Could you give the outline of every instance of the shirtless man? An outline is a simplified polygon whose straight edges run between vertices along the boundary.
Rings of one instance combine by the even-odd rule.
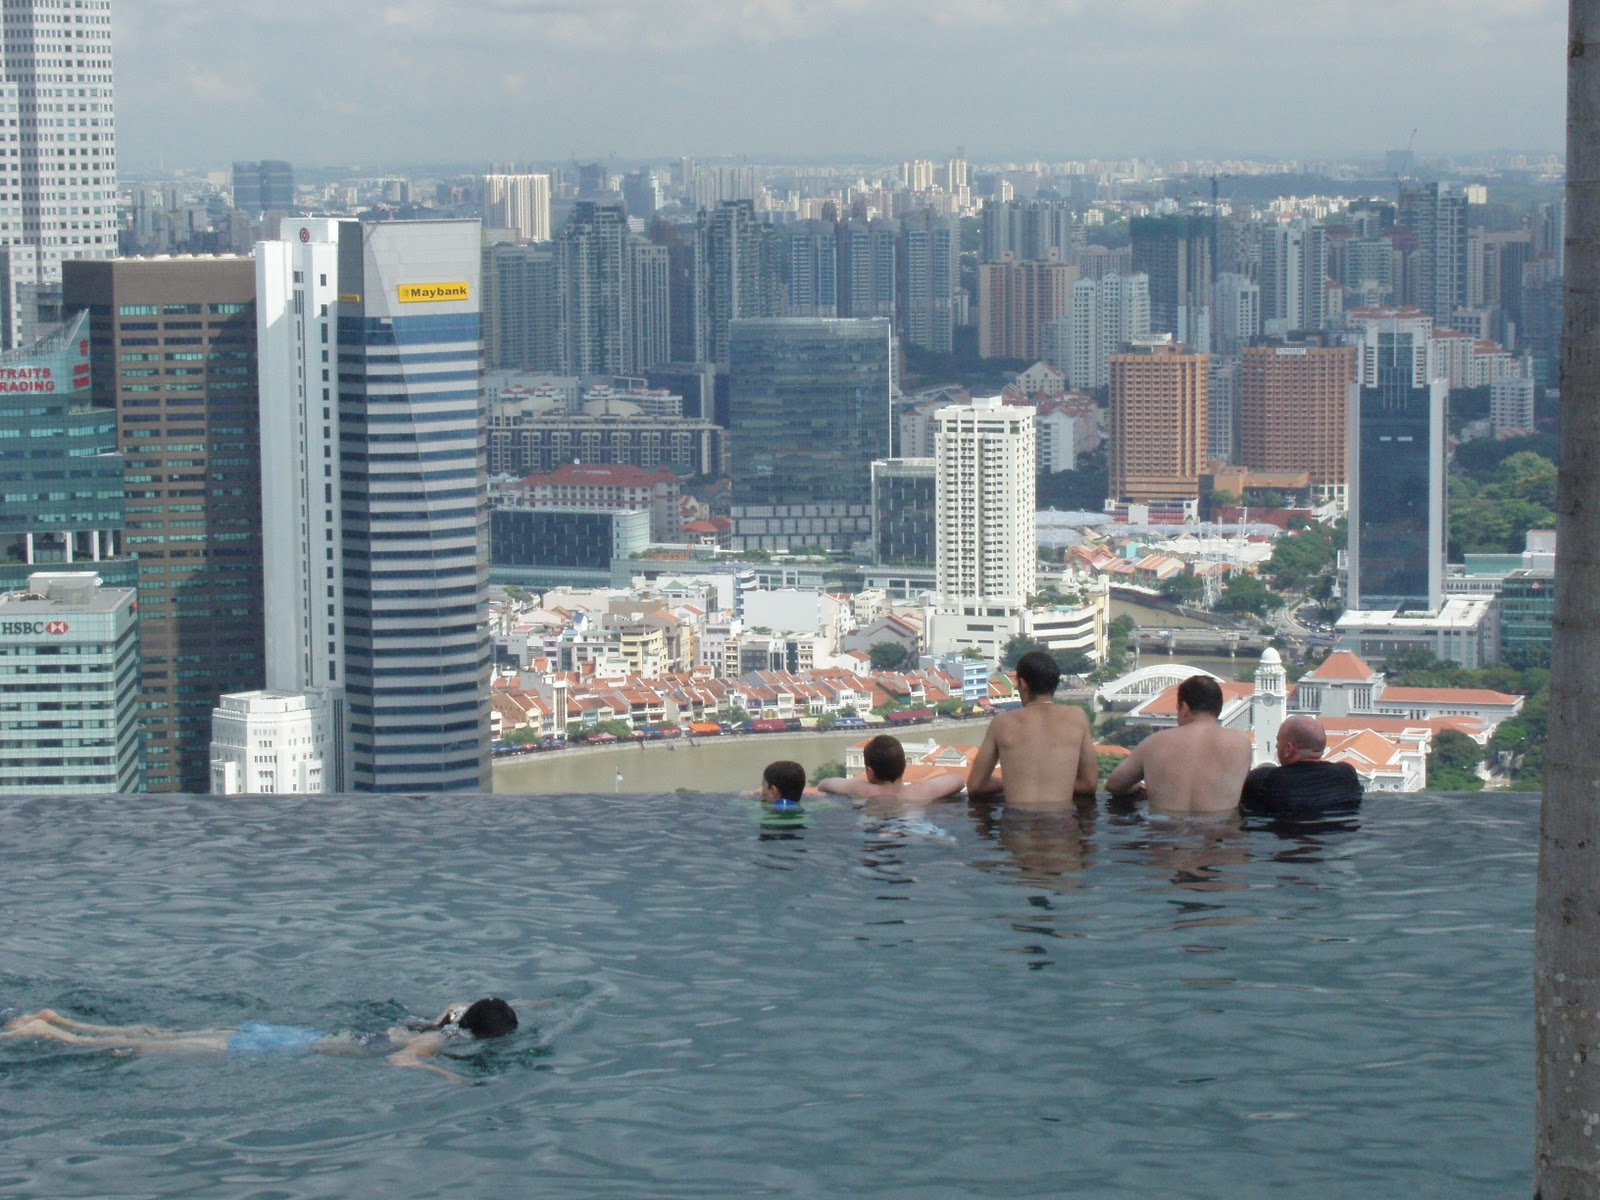
[[[961,791],[964,781],[958,773],[948,772],[915,782],[900,782],[906,767],[904,747],[897,737],[881,733],[870,740],[863,750],[865,779],[851,779],[838,777],[823,779],[817,785],[820,791],[867,800],[869,811],[879,809],[873,815],[890,816],[902,815],[905,808],[918,808]]]
[[[1018,660],[1014,674],[1023,707],[994,716],[967,777],[967,789],[972,796],[1003,790],[1007,809],[1065,808],[1071,805],[1075,794],[1094,794],[1098,785],[1098,765],[1087,715],[1075,705],[1056,705],[1054,695],[1061,674],[1054,660],[1042,651],[1031,651]],[[993,778],[997,765],[1003,771],[1003,781]]]
[[[1151,734],[1112,773],[1105,786],[1115,796],[1135,792],[1142,781],[1147,794],[1150,811],[1178,815],[1221,813],[1236,810],[1253,755],[1249,735],[1242,731],[1223,729],[1219,723],[1223,700],[1220,684],[1208,675],[1194,675],[1179,684],[1177,701],[1178,727]]]

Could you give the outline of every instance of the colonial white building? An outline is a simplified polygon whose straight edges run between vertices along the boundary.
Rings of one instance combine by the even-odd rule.
[[[324,770],[336,749],[339,732],[327,702],[319,692],[257,691],[223,695],[212,714],[211,775],[213,794],[318,794],[328,791],[332,773]]]

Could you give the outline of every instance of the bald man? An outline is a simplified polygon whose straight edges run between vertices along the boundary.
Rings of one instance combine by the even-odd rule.
[[[1319,720],[1309,715],[1296,715],[1283,720],[1277,732],[1276,751],[1280,766],[1264,765],[1251,771],[1244,782],[1241,805],[1247,813],[1283,816],[1312,815],[1332,809],[1345,810],[1358,805],[1363,795],[1360,777],[1349,764],[1323,761],[1327,736]]]

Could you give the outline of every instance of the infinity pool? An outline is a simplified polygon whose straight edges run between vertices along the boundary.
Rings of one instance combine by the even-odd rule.
[[[4,803],[0,1016],[48,1005],[94,1020],[218,1027],[254,1020],[360,1029],[491,991],[517,1001],[525,1025],[512,1039],[450,1064],[471,1086],[373,1061],[312,1056],[139,1057],[20,1041],[0,1042],[0,1196],[54,1197],[974,1197],[1486,1197],[1527,1193],[1532,1139],[1531,929],[1538,798],[1487,795],[1371,801],[1357,828],[1296,834],[1095,815],[1028,821],[987,808],[937,807],[922,822],[872,822],[847,806],[812,806],[800,821],[764,824],[748,799],[679,793],[660,796],[407,798],[105,798]]]

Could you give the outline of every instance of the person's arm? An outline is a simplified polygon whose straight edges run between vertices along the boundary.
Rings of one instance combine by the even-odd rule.
[[[392,1066],[403,1068],[420,1068],[432,1071],[456,1083],[469,1082],[468,1078],[460,1073],[449,1070],[429,1060],[437,1056],[444,1047],[444,1038],[437,1034],[424,1034],[407,1043],[399,1050],[387,1056],[386,1061]]]
[[[1123,795],[1133,792],[1144,778],[1142,745],[1133,749],[1129,755],[1114,769],[1105,781],[1106,790],[1115,795]]]
[[[979,750],[967,776],[966,785],[969,794],[976,795],[999,790],[999,786],[992,782],[993,772],[999,761],[998,745],[995,736],[995,722],[991,721]]]
[[[925,803],[946,798],[960,792],[966,783],[966,779],[960,774],[953,772],[947,772],[915,782],[903,784],[901,790],[902,797],[907,801]]]
[[[860,798],[868,794],[872,785],[863,779],[851,779],[843,777],[830,777],[819,781],[816,785],[818,790],[825,793],[842,795]]]
[[[1089,721],[1085,719],[1082,732],[1074,790],[1075,794],[1089,794],[1097,791],[1099,784],[1099,765]]]

